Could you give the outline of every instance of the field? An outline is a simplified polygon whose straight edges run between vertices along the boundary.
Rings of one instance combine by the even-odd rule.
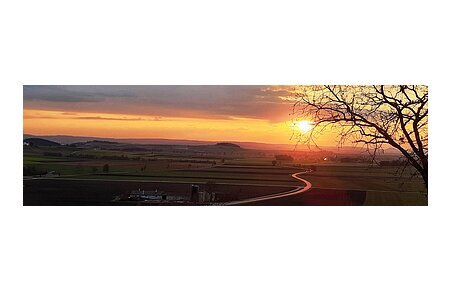
[[[317,170],[313,173],[305,175],[306,179],[321,188],[328,188],[358,190],[363,190],[367,192],[365,205],[427,205],[426,189],[420,178],[412,176],[412,169],[408,168],[400,174],[400,169],[396,167],[386,167],[370,166],[366,164],[343,165],[339,164],[331,164],[327,165],[317,166]]]
[[[53,204],[76,205],[100,205],[121,204],[111,202],[115,196],[138,189],[153,190],[157,189],[180,195],[189,195],[191,184],[199,184],[202,190],[216,192],[220,197],[220,202],[243,199],[286,191],[304,185],[290,176],[294,173],[310,169],[315,169],[302,176],[312,184],[312,190],[300,197],[282,199],[275,201],[255,203],[260,205],[427,205],[426,190],[418,177],[411,177],[412,170],[408,168],[400,176],[398,167],[386,167],[372,166],[366,163],[344,163],[335,161],[300,162],[296,160],[279,160],[274,165],[274,153],[224,147],[204,146],[153,146],[142,148],[135,148],[106,144],[97,144],[86,146],[58,146],[54,147],[36,146],[24,146],[24,205],[48,205]]]
[[[39,179],[37,180],[30,180],[25,183],[24,190],[24,204],[29,205],[129,205],[128,203],[112,202],[114,197],[121,194],[135,189],[167,191],[186,196],[190,195],[191,183],[185,183],[148,182],[138,181],[123,181],[101,180],[85,180],[47,179]],[[289,187],[277,186],[270,187],[253,185],[244,187],[237,185],[218,184],[214,186],[216,191],[227,193],[221,198],[220,202],[225,202],[240,198],[248,198],[263,195],[269,193],[285,191],[290,189]],[[203,184],[200,189],[207,189],[209,185]]]

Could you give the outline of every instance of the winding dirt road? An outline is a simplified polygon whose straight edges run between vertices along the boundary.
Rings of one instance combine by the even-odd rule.
[[[310,182],[304,179],[299,177],[299,175],[304,174],[310,172],[309,169],[308,171],[300,172],[295,173],[291,175],[294,178],[306,184],[304,185],[306,186],[300,186],[292,190],[284,192],[267,195],[259,197],[251,198],[243,200],[229,202],[224,204],[225,205],[242,205],[255,202],[281,198],[299,194],[303,193],[311,189],[312,185]]]

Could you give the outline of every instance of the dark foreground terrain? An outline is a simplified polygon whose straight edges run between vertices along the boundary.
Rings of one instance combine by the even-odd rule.
[[[191,183],[142,182],[136,181],[85,180],[43,179],[36,179],[34,180],[24,180],[23,205],[133,205],[129,203],[113,202],[114,197],[126,193],[139,189],[144,190],[158,190],[163,191],[169,194],[190,196]],[[210,185],[202,184],[199,189],[217,192],[219,202],[223,202],[254,197],[290,190],[293,187],[281,186],[250,186],[219,184]]]
[[[113,202],[114,197],[137,189],[150,190],[160,190],[172,194],[189,196],[191,188],[191,183],[137,182],[86,180],[40,179],[24,181],[23,205],[65,205],[69,206],[86,205],[137,205],[137,203],[121,202]],[[366,197],[366,191],[333,190],[319,189],[314,189],[301,195],[282,198],[246,204],[249,205],[278,205],[282,206],[293,205],[363,205]],[[236,200],[241,200],[286,191],[292,189],[292,187],[282,186],[253,186],[215,184],[213,190],[218,193],[218,202],[226,202]],[[208,190],[210,185],[200,185],[201,189]]]
[[[248,204],[249,205],[259,205],[266,206],[264,205],[279,206],[359,206],[364,205],[366,197],[366,191],[350,190],[324,189],[314,189],[314,188],[309,191],[302,194],[265,201],[260,201]]]

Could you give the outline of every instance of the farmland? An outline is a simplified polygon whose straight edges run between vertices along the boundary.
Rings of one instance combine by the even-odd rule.
[[[313,184],[312,190],[303,196],[270,202],[274,205],[427,205],[426,190],[418,177],[411,177],[412,169],[406,168],[401,176],[398,167],[381,167],[362,162],[356,163],[348,163],[335,160],[324,162],[321,154],[315,160],[311,160],[312,154],[304,153],[305,159],[298,158],[300,152],[295,152],[296,158],[291,160],[278,159],[274,156],[286,156],[289,152],[252,150],[226,145],[191,146],[171,145],[141,145],[91,141],[67,146],[24,146],[23,156],[24,176],[24,205],[48,205],[52,204],[75,205],[120,205],[111,201],[115,196],[138,189],[167,191],[179,195],[189,195],[190,184],[197,184],[204,190],[219,193],[221,202],[243,199],[286,191],[303,185],[298,181],[292,178],[291,174],[307,169],[315,169],[302,176]]]

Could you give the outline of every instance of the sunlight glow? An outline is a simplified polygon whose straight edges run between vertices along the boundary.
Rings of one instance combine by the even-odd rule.
[[[301,133],[306,133],[312,130],[314,125],[314,123],[310,121],[306,120],[303,120],[295,122],[296,127],[297,126]]]
[[[52,111],[28,109],[23,109],[24,133],[35,135],[60,135],[87,136],[115,138],[154,138],[211,141],[225,141],[258,142],[277,144],[288,144],[292,133],[292,127],[286,126],[286,121],[276,122],[270,122],[266,120],[233,117],[226,119],[209,119],[193,117],[173,117],[142,115],[113,114],[69,111]],[[290,126],[295,126],[290,121]]]

